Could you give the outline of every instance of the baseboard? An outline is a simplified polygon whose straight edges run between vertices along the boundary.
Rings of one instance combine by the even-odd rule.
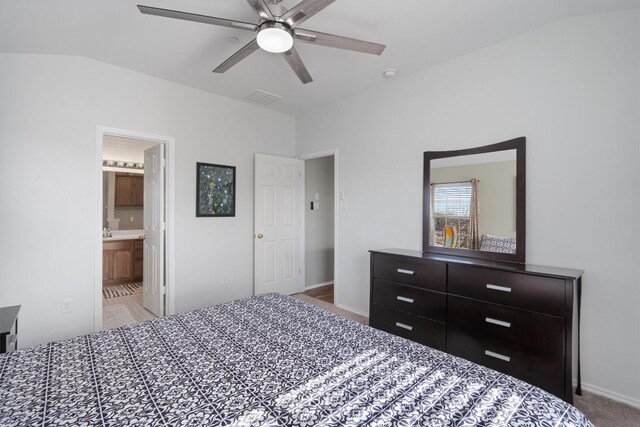
[[[334,283],[333,279],[332,281],[329,281],[316,284],[307,286],[305,286],[305,291],[320,287],[333,284]]]
[[[337,307],[351,312],[368,318],[369,316],[369,314],[368,313],[351,307],[346,305],[335,303],[333,304]]]
[[[615,392],[596,386],[586,383],[582,382],[582,390],[619,402],[629,405],[636,408],[640,409],[640,400],[625,396]],[[575,390],[577,383],[578,382],[574,381],[573,385]]]

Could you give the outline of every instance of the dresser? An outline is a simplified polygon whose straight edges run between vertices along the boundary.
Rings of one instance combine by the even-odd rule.
[[[0,307],[0,353],[6,353],[14,351],[17,349],[18,326],[18,314],[21,306]]]
[[[389,332],[466,359],[531,383],[571,403],[573,399],[572,386],[572,349],[574,302],[575,298],[578,322],[575,326],[579,340],[579,307],[582,271],[576,270],[469,258],[395,249],[371,250],[370,326]],[[580,388],[579,357],[578,353],[578,393]]]

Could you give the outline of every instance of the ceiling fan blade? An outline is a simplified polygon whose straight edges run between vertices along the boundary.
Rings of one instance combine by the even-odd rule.
[[[293,27],[299,25],[335,1],[336,0],[304,0],[289,10],[281,16],[281,19],[289,25]]]
[[[282,53],[283,56],[287,62],[296,74],[302,83],[306,84],[313,80],[297,52],[293,46],[289,51]]]
[[[254,39],[246,45],[213,70],[214,73],[223,73],[242,60],[248,56],[252,53],[259,49],[256,38]]]
[[[381,44],[340,36],[329,34],[298,28],[294,29],[294,37],[301,41],[329,47],[349,50],[359,52],[380,55],[387,46]]]
[[[261,19],[266,20],[274,20],[274,16],[268,6],[264,0],[246,0],[249,4],[260,17]]]
[[[195,14],[184,12],[141,5],[137,5],[140,12],[144,14],[164,17],[208,24],[252,31],[257,31],[258,27],[256,24],[219,18],[210,16]]]

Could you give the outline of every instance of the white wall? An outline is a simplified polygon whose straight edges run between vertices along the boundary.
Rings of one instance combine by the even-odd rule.
[[[639,162],[640,73],[639,12],[632,11],[567,19],[397,81],[296,119],[297,153],[315,152],[338,146],[341,156],[339,175],[346,202],[339,224],[340,284],[336,297],[339,303],[367,311],[369,278],[368,249],[393,247],[421,249],[422,151],[458,149],[494,143],[520,136],[527,136],[527,260],[531,263],[584,269],[582,340],[583,382],[640,405],[640,288],[639,284],[640,236]],[[618,228],[615,212],[625,215],[624,231]]]
[[[327,156],[305,161],[305,286],[311,286],[332,281],[334,270],[334,156]],[[316,192],[319,196],[319,209],[310,210],[310,203],[315,200]]]
[[[94,180],[96,126],[101,125],[175,137],[175,298],[176,310],[183,311],[253,294],[253,156],[255,152],[292,156],[294,148],[294,123],[292,117],[105,64],[78,57],[0,54],[0,292],[0,305],[21,304],[20,325],[20,345],[25,346],[93,331],[94,318],[94,246],[97,184]],[[237,166],[237,216],[233,218],[195,218],[195,177],[197,161]],[[60,314],[60,300],[73,298],[73,313]],[[222,274],[228,275],[229,285],[221,285]]]

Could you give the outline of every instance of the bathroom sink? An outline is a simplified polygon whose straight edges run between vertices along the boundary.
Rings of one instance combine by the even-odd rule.
[[[144,230],[117,230],[111,232],[113,236],[109,237],[103,237],[103,241],[127,240],[131,240],[142,239],[144,238]]]

